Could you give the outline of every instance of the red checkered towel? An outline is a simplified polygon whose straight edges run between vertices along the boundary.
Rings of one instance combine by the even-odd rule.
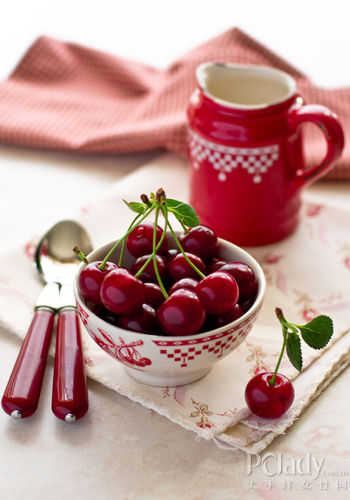
[[[330,90],[316,87],[298,70],[238,29],[234,28],[192,50],[169,66],[164,72],[146,66],[71,43],[65,43],[46,37],[41,37],[32,45],[10,77],[0,85],[0,142],[46,149],[99,153],[129,152],[159,148],[165,148],[182,153],[186,150],[186,108],[190,93],[195,87],[195,68],[203,61],[219,61],[270,65],[288,72],[297,80],[299,90],[307,102],[324,104],[337,113],[342,122],[346,136],[350,136],[350,88]],[[328,174],[328,178],[339,179],[350,178],[350,148],[348,140],[342,156],[333,170]],[[323,140],[320,134],[314,134],[308,143],[309,161],[315,161],[323,147]]]

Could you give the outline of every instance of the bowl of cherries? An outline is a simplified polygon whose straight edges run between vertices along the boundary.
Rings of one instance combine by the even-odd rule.
[[[74,288],[79,315],[89,334],[104,351],[123,364],[129,375],[141,382],[159,387],[181,385],[195,381],[208,373],[216,362],[228,355],[247,337],[262,304],[265,290],[265,278],[261,267],[251,255],[240,247],[217,237],[211,229],[201,225],[193,208],[189,204],[166,198],[164,190],[160,189],[154,194],[141,196],[141,202],[125,202],[135,215],[126,233],[118,240],[98,248],[86,257],[79,250],[75,249],[83,261],[76,276]],[[182,227],[182,231],[175,231],[172,224],[174,216]],[[150,220],[151,212],[155,216]]]

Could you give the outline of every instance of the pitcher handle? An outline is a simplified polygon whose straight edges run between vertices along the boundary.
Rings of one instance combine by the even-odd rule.
[[[344,146],[344,135],[342,127],[335,113],[334,113],[324,106],[311,104],[312,105],[305,105],[291,112],[288,119],[291,131],[297,131],[302,124],[306,122],[311,122],[317,125],[325,135],[327,143],[327,151],[326,155],[320,164],[307,170],[298,169],[293,180],[293,188],[298,189],[316,180],[327,173],[332,167],[334,163],[340,156]]]

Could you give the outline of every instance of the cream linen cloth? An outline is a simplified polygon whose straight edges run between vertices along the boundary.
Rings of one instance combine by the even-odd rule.
[[[163,415],[201,437],[215,440],[217,445],[231,449],[241,449],[248,453],[259,453],[278,435],[286,430],[312,401],[349,362],[350,340],[350,283],[350,212],[328,206],[312,203],[305,193],[302,211],[302,221],[296,233],[288,239],[273,245],[251,249],[251,253],[261,264],[266,274],[267,290],[264,305],[246,341],[228,356],[216,364],[209,374],[197,382],[175,388],[157,388],[144,385],[130,378],[119,363],[99,348],[82,327],[84,352],[87,372],[89,377]],[[280,371],[294,380],[296,396],[292,407],[284,417],[276,420],[264,420],[252,415],[245,405],[244,391],[247,381],[256,373],[274,368],[281,347],[282,333],[273,309],[278,305],[282,308],[287,318],[295,322],[305,323],[317,314],[328,314],[334,319],[335,333],[329,346],[320,353],[303,345],[304,369],[300,375],[287,360],[283,359]],[[84,225],[90,234],[95,247],[111,241],[123,233],[130,222],[132,215],[122,202],[122,198],[132,201],[138,199],[140,193],[153,191],[162,186],[170,197],[187,200],[187,172],[185,160],[172,155],[166,155],[139,169],[111,187],[104,197],[93,205],[82,208],[75,218]],[[35,301],[42,287],[32,263],[32,253],[38,235],[24,246],[0,257],[0,324],[21,338],[25,335],[30,322]]]

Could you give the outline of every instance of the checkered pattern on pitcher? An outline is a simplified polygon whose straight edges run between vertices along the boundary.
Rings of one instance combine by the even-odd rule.
[[[277,144],[264,147],[246,148],[241,148],[225,146],[206,140],[190,130],[189,133],[189,150],[192,164],[195,169],[199,169],[202,162],[208,161],[218,173],[218,179],[224,183],[229,175],[235,168],[243,168],[248,174],[252,176],[252,182],[257,184],[262,182],[263,176],[279,157],[279,145]]]

